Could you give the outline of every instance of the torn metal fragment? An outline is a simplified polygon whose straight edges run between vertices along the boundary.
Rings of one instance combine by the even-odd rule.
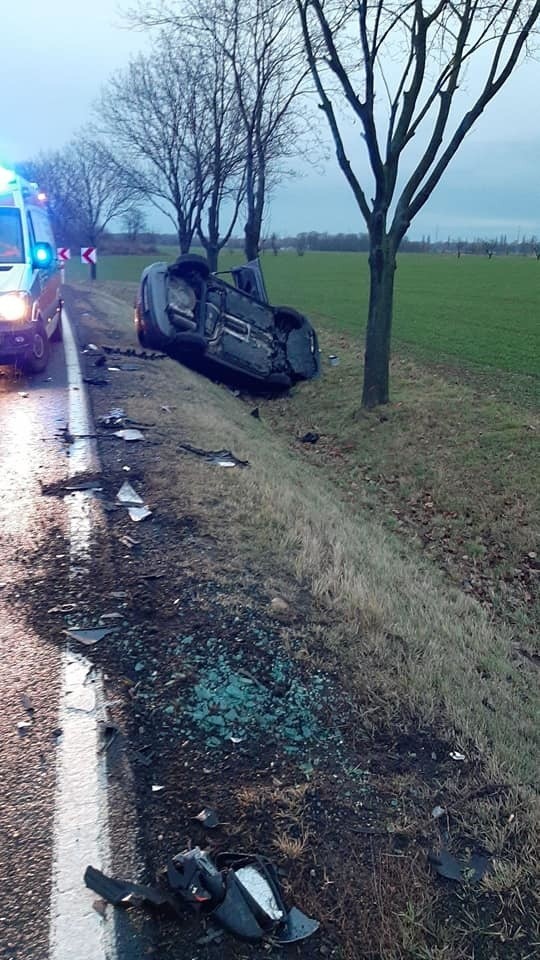
[[[151,516],[153,512],[145,505],[142,506],[128,507],[128,513],[131,519],[135,522],[139,522]]]
[[[93,645],[101,641],[104,637],[113,632],[111,628],[70,628],[63,631],[69,638],[88,646]]]

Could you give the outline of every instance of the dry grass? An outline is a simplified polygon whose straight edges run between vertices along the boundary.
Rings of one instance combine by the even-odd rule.
[[[318,638],[340,662],[363,696],[385,712],[385,717],[413,715],[460,733],[457,748],[480,752],[497,771],[504,770],[517,782],[537,782],[539,741],[537,667],[512,657],[511,630],[494,622],[477,601],[449,585],[439,570],[384,527],[372,509],[343,502],[325,471],[292,454],[265,424],[250,417],[248,409],[228,392],[168,360],[146,365],[142,395],[139,384],[127,411],[142,421],[159,423],[149,434],[157,444],[156,467],[144,478],[154,504],[165,503],[180,516],[210,510],[220,541],[231,543],[230,564],[239,571],[249,569],[249,558],[270,554],[298,582],[307,586],[328,619]],[[252,464],[250,470],[220,470],[178,451],[178,441],[188,441],[209,449],[229,448]],[[102,291],[92,297],[108,321],[99,321],[103,330],[112,323],[132,343],[131,310]]]

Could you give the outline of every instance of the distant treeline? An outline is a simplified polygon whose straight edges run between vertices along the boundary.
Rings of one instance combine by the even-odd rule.
[[[506,255],[536,256],[540,261],[540,242],[535,235],[511,240],[504,235],[494,239],[477,238],[473,240],[466,240],[449,238],[444,241],[434,240],[428,235],[419,240],[411,240],[406,236],[400,246],[401,252],[460,255],[479,255],[488,257]],[[340,233],[334,234],[313,231],[289,236],[272,235],[262,239],[260,254],[278,255],[280,251],[295,251],[301,256],[310,251],[327,252],[369,252],[369,236],[365,233]],[[139,253],[153,253],[163,246],[178,247],[177,235],[145,232],[135,236],[124,233],[104,233],[101,243],[103,252],[120,254]],[[244,246],[243,237],[232,237],[226,245],[227,249],[242,251]]]

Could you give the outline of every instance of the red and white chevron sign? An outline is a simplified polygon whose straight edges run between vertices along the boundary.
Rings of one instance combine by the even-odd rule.
[[[81,248],[81,262],[91,265],[97,263],[97,248],[93,247],[87,247],[85,248]]]
[[[71,259],[71,252],[69,248],[57,248],[57,252],[58,260],[64,263]]]

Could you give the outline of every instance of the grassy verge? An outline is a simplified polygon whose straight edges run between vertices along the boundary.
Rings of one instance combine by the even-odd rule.
[[[229,576],[257,578],[269,600],[278,593],[299,613],[305,643],[299,655],[308,666],[333,670],[356,699],[359,728],[379,745],[388,731],[429,730],[466,754],[467,769],[475,771],[476,790],[464,786],[458,773],[441,776],[438,787],[444,800],[458,809],[464,833],[496,854],[498,867],[481,892],[502,905],[480,934],[497,947],[474,956],[522,956],[519,928],[529,910],[534,861],[535,812],[528,786],[537,779],[538,737],[537,664],[516,650],[516,627],[504,623],[469,593],[451,583],[446,573],[418,550],[417,524],[405,522],[389,508],[395,487],[423,515],[455,513],[459,530],[470,528],[442,499],[455,487],[447,472],[460,476],[463,464],[455,450],[467,435],[462,419],[452,422],[454,448],[438,433],[453,401],[464,416],[471,399],[462,385],[442,385],[435,376],[404,365],[402,395],[388,415],[356,418],[354,356],[321,383],[303,386],[293,398],[261,406],[262,420],[251,418],[249,408],[225,390],[168,361],[151,363],[128,387],[127,374],[117,373],[118,393],[113,386],[107,396],[113,405],[120,399],[135,419],[155,424],[148,433],[157,450],[145,468],[145,494],[158,511],[185,522],[186,511],[205,517],[212,534],[207,553],[226,553]],[[379,862],[371,877],[380,956],[443,958],[471,957],[471,926],[478,925],[483,904],[468,893],[459,906],[460,933],[437,920],[438,897],[426,889],[412,859],[406,869],[390,855]],[[133,345],[130,310],[104,290],[90,294],[97,342]],[[217,470],[179,453],[181,440],[209,449],[229,448],[252,465],[248,471]],[[323,439],[308,452],[295,438],[304,426],[320,430]],[[494,461],[483,460],[470,436],[470,463],[484,476]],[[433,406],[419,424],[420,404],[415,406],[420,380],[424,404],[430,395]],[[516,537],[514,550],[532,553],[529,530]],[[429,486],[415,476],[414,464],[429,464]],[[402,800],[415,781],[391,782]],[[491,447],[500,449],[508,423],[504,418]],[[476,498],[487,515],[493,509],[483,502],[492,494],[486,486]],[[524,423],[511,421],[514,451]],[[414,533],[412,540],[391,529],[392,522]],[[441,460],[441,449],[454,449],[453,462]],[[456,491],[470,509],[471,491]],[[509,938],[516,939],[511,951],[500,953]],[[412,830],[404,812],[400,832]],[[364,931],[348,928],[349,942]],[[346,339],[333,352],[347,353]],[[429,502],[417,496],[418,489],[429,493]],[[265,803],[259,788],[256,806]],[[334,411],[339,398],[339,420]]]
[[[465,542],[460,545],[473,564],[483,548],[475,530],[471,538],[467,520],[474,515],[474,500],[486,518],[492,514],[489,495],[510,499],[505,479],[514,468],[503,459],[498,476],[492,476],[494,464],[486,467],[476,439],[467,437],[466,427],[457,416],[453,438],[463,444],[471,467],[488,482],[492,479],[495,491],[478,489],[473,475],[470,489],[456,483],[463,461],[443,459],[444,444],[435,431],[440,430],[443,411],[449,412],[449,395],[440,396],[440,383],[433,383],[431,408],[440,410],[437,423],[428,409],[424,422],[417,423],[421,404],[399,401],[394,415],[397,426],[392,439],[392,413],[388,421],[374,415],[357,421],[343,397],[343,382],[332,398],[316,383],[298,390],[296,398],[279,402],[271,409],[274,421],[287,420],[286,433],[295,439],[297,425],[327,430],[327,458],[317,452],[292,457],[290,447],[276,437],[274,428],[249,416],[249,410],[226,390],[176,366],[170,380],[163,380],[160,397],[165,407],[172,404],[177,411],[180,386],[182,403],[189,412],[189,429],[180,430],[183,438],[211,450],[228,447],[249,460],[253,469],[233,478],[224,525],[233,531],[248,553],[268,545],[292,573],[309,584],[314,596],[332,613],[331,624],[322,631],[324,642],[345,659],[359,683],[374,700],[384,693],[385,709],[420,714],[431,722],[442,713],[522,780],[534,782],[538,752],[536,667],[527,657],[516,656],[512,628],[495,621],[476,599],[453,587],[438,568],[405,544],[377,515],[371,472],[392,488],[392,480],[404,486],[409,501],[429,518],[451,512]],[[352,455],[344,470],[334,468],[342,456],[332,446],[336,438],[313,409],[318,390],[324,399],[320,412],[328,417],[340,396],[340,432],[345,426],[355,432]],[[520,502],[509,516],[495,521],[505,525],[494,534],[497,543],[514,533],[514,549],[520,556],[533,551],[533,528],[525,511],[520,515]],[[158,463],[153,480],[158,495],[181,494],[183,462],[172,451],[166,476]],[[506,443],[505,431],[522,434],[528,442],[527,422],[503,422],[500,431],[489,432],[485,449],[502,452]],[[131,335],[131,313],[102,293],[106,307],[125,334]],[[137,396],[138,417],[143,420],[155,418],[155,394]],[[380,471],[369,457],[388,456],[388,467]],[[349,487],[344,496],[336,496],[336,478]],[[206,500],[209,480],[203,468],[205,482],[200,495]],[[166,426],[173,415],[164,412],[160,419]],[[347,372],[338,367],[338,380],[346,380]],[[532,487],[522,493],[521,510]],[[370,662],[370,677],[366,676],[365,660]],[[364,462],[365,471],[358,473],[358,461]],[[455,387],[455,399],[464,393]]]

